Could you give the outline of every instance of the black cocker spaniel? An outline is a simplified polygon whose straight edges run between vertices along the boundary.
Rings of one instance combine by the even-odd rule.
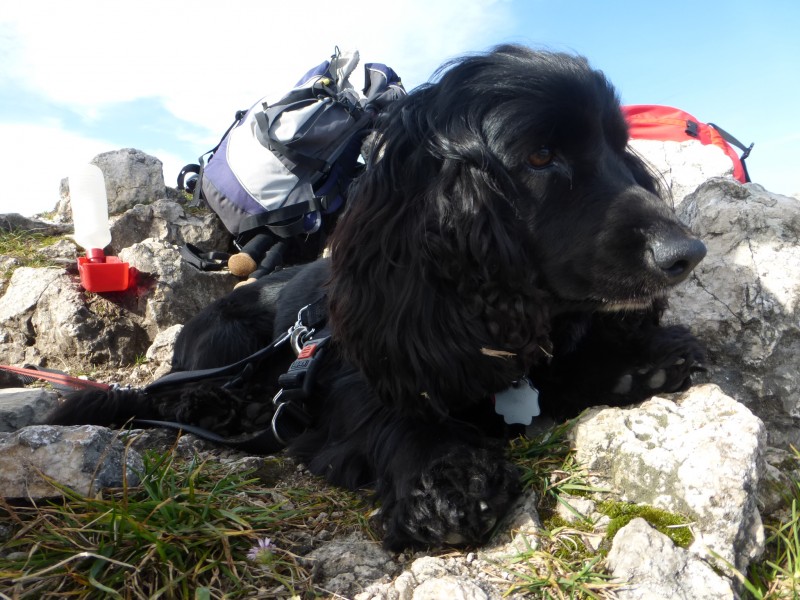
[[[503,45],[487,53],[465,57],[445,66],[434,81],[413,91],[382,119],[370,144],[366,169],[350,190],[347,209],[331,236],[331,258],[279,271],[215,302],[186,324],[175,347],[174,371],[227,365],[259,349],[291,326],[303,306],[326,295],[332,339],[305,406],[312,418],[309,428],[291,442],[288,451],[334,485],[374,488],[387,548],[483,543],[519,491],[518,472],[505,458],[503,440],[541,412],[557,418],[572,416],[588,405],[628,405],[660,392],[684,390],[703,356],[699,344],[685,327],[659,325],[669,288],[685,279],[705,254],[705,247],[677,220],[642,161],[627,148],[627,129],[613,86],[581,57]],[[53,415],[51,423],[123,424],[128,417],[177,419],[221,430],[251,429],[263,419],[254,406],[268,412],[278,377],[295,358],[287,346],[271,357],[242,390],[220,390],[203,383],[184,385],[178,393],[148,394],[135,390],[83,394],[70,400]],[[249,410],[235,409],[241,400]]]

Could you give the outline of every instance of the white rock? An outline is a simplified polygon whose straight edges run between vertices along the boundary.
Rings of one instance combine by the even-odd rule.
[[[607,558],[607,564],[617,583],[622,583],[622,587],[614,589],[615,596],[621,600],[731,600],[735,597],[730,581],[716,573],[711,567],[688,552],[675,546],[668,537],[649,526],[644,519],[636,518],[617,532]]]
[[[763,455],[766,437],[763,423],[741,404],[725,395],[718,387],[708,384],[693,388],[673,401],[659,396],[632,408],[595,408],[580,419],[573,431],[577,460],[596,476],[598,485],[617,490],[622,500],[648,504],[665,510],[682,514],[693,520],[694,541],[691,550],[706,557],[708,548],[741,570],[763,551],[764,533],[757,505],[758,480],[763,469]]]

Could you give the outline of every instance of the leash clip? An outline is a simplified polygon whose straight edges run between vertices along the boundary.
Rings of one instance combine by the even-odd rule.
[[[305,343],[316,330],[312,327],[306,327],[305,323],[308,318],[303,314],[308,312],[309,306],[307,305],[300,309],[297,316],[297,320],[287,332],[289,336],[291,345],[295,355],[299,355]]]

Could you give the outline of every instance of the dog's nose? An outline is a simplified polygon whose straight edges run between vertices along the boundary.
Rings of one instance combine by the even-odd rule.
[[[666,277],[670,285],[678,283],[686,278],[689,274],[706,255],[706,246],[697,238],[682,235],[664,238],[660,237],[650,241],[649,247],[654,264]]]

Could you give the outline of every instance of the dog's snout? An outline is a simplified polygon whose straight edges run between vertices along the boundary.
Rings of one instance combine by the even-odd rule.
[[[706,254],[706,247],[702,241],[693,237],[681,235],[680,236],[659,237],[650,241],[649,248],[654,264],[667,279],[669,284],[675,284],[685,279],[689,274],[702,260]]]

